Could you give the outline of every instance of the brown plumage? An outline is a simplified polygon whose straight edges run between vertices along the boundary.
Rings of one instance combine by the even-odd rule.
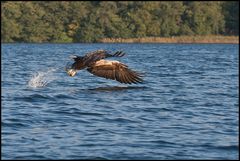
[[[75,62],[68,68],[66,68],[67,73],[71,76],[73,76],[76,74],[77,70],[81,70],[86,68],[88,72],[92,73],[94,75],[108,79],[116,80],[117,81],[121,83],[129,84],[134,83],[139,83],[143,82],[143,81],[141,77],[143,76],[137,72],[132,70],[128,68],[128,66],[118,61],[109,60],[105,60],[105,58],[112,57],[121,57],[125,55],[122,51],[118,51],[113,54],[111,54],[104,50],[97,50],[97,51],[89,53],[82,57],[78,56],[72,56]]]

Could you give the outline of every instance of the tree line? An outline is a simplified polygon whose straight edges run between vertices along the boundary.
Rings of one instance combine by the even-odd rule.
[[[101,39],[106,38],[129,38],[152,37],[166,37],[187,35],[191,36],[198,35],[239,35],[239,1],[1,1],[1,42],[97,42]]]

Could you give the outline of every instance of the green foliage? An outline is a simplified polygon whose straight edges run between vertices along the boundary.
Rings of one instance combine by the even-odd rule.
[[[186,5],[185,18],[185,25],[188,24],[189,26],[195,34],[201,35],[214,34],[218,34],[223,32],[224,28],[224,18],[221,12],[222,10],[221,6],[221,2],[213,2],[215,1],[209,2],[202,2],[199,1],[195,2],[190,2]]]
[[[5,1],[3,6],[2,4],[1,6],[1,10],[3,11],[1,14],[1,40],[7,42],[13,42],[17,40],[20,37],[21,27],[17,21],[20,18],[21,14],[20,7],[18,3],[10,2],[6,3]]]
[[[185,35],[208,35],[210,34],[239,35],[239,1],[148,1],[61,1],[49,1],[45,2],[41,1],[1,1],[1,42],[98,42],[103,38],[129,38],[152,37],[165,37]]]
[[[222,5],[223,10],[225,18],[225,26],[226,34],[235,35],[239,35],[239,1],[225,1],[227,2],[223,2]]]

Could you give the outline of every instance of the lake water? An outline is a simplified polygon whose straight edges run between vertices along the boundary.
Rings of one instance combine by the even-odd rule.
[[[103,44],[2,44],[1,68],[2,76],[1,86],[2,114],[2,159],[182,159],[239,159],[239,107],[239,92],[238,71],[239,59],[238,54],[240,46],[232,44]],[[115,81],[94,76],[86,71],[79,71],[75,77],[69,77],[64,70],[65,65],[70,62],[69,55],[74,54],[81,55],[99,49],[104,49],[112,51],[122,50],[126,52],[126,56],[115,59],[128,65],[132,69],[144,73],[144,83],[131,85],[122,84]]]

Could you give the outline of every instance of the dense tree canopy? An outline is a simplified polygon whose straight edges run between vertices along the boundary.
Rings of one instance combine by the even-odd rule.
[[[1,42],[96,42],[103,38],[127,38],[150,37],[164,37],[184,35],[207,35],[211,34],[218,35],[239,35],[239,1],[160,1],[97,1],[10,1],[1,1]]]

